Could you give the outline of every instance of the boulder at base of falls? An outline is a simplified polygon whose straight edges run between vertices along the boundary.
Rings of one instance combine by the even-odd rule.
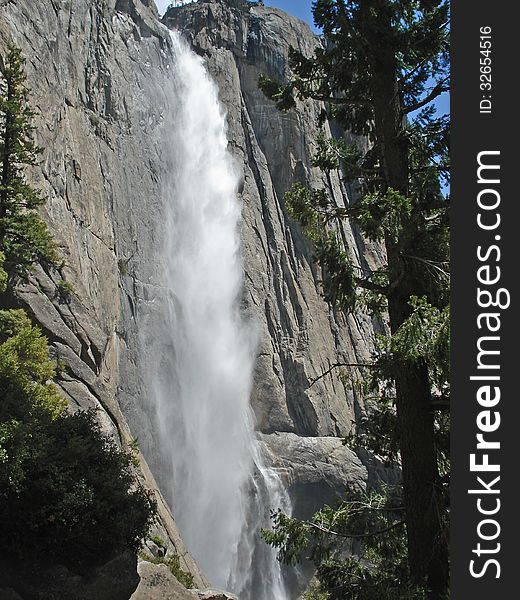
[[[166,565],[162,564],[155,564],[145,561],[138,563],[138,573],[141,579],[137,588],[130,598],[130,600],[195,600],[196,596],[193,590],[187,590],[174,576]]]
[[[141,579],[137,588],[129,600],[238,600],[238,597],[227,592],[214,589],[199,590],[193,589],[187,589],[181,584],[178,581],[165,564],[156,564],[146,561],[140,561],[138,565],[138,572]]]
[[[199,600],[239,600],[238,597],[228,592],[224,592],[220,590],[212,589],[201,591],[197,591]]]
[[[304,437],[288,432],[277,432],[273,434],[259,434],[259,438],[269,465],[277,471],[290,495],[292,502],[293,516],[300,519],[307,519],[324,506],[344,497],[347,490],[362,490],[368,488],[376,488],[382,483],[394,485],[398,483],[401,477],[399,469],[387,466],[377,457],[364,450],[359,449],[355,452],[343,444],[343,439],[336,437]]]
[[[289,492],[293,506],[293,515],[302,519],[309,518],[324,505],[332,503],[343,496],[347,489],[365,489],[368,477],[367,469],[357,455],[343,444],[341,438],[333,437],[302,437],[292,433],[278,432],[270,435],[260,435],[259,437],[269,464],[276,469]]]

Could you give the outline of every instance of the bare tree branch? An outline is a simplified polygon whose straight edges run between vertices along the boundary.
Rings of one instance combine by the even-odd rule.
[[[324,533],[335,536],[340,537],[351,539],[353,538],[358,539],[370,537],[383,534],[396,528],[405,525],[405,521],[398,521],[387,527],[380,530],[369,532],[362,534],[347,534],[339,532],[334,531],[318,524],[307,521],[303,522],[312,528],[316,529]]]
[[[404,107],[404,114],[408,114],[421,108],[432,101],[442,93],[446,91],[449,91],[450,87],[447,83],[449,81],[449,77],[445,77],[434,86],[431,91],[426,97],[419,101],[409,106]]]
[[[336,363],[332,365],[325,371],[319,376],[311,381],[309,387],[311,387],[320,380],[324,378],[331,373],[334,369],[344,367],[370,368],[375,368],[376,365],[369,363],[347,363],[339,362],[341,363]]]

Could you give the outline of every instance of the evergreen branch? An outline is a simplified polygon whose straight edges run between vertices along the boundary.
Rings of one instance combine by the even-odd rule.
[[[377,293],[387,296],[391,288],[388,286],[382,286],[374,283],[366,279],[356,278],[356,285],[361,288]]]
[[[358,505],[361,507],[351,512],[356,513],[367,511],[386,512],[401,512],[405,510],[405,506],[394,507],[376,506],[372,506],[364,502],[356,501],[349,501],[349,505],[353,506]]]
[[[411,173],[422,173],[427,172],[432,170],[441,171],[448,171],[450,168],[450,163],[435,163],[427,165],[420,167],[415,167],[410,170]]]
[[[450,86],[445,84],[449,81],[450,77],[444,77],[438,84],[433,87],[431,91],[426,97],[419,101],[418,101],[411,105],[404,108],[404,114],[408,114],[417,110],[428,104],[442,93],[450,90]]]
[[[440,32],[447,29],[450,24],[450,20],[447,20],[442,23],[435,31],[435,29],[428,35],[415,42],[411,47],[414,48],[422,44],[426,41],[428,41],[434,37]]]
[[[398,84],[402,83],[408,79],[421,68],[431,60],[431,56],[426,56],[423,60],[418,63],[415,67],[406,73],[402,75],[402,77],[398,79]]]
[[[403,257],[411,259],[419,262],[440,272],[443,276],[450,277],[450,273],[444,269],[439,265],[446,265],[450,263],[446,262],[442,262],[429,260],[418,256],[407,254],[402,254]]]
[[[313,100],[336,105],[351,106],[359,106],[372,107],[371,103],[363,99],[359,98],[340,97],[322,94],[316,92],[308,91],[308,97]]]
[[[374,275],[372,274],[378,273],[378,270],[371,269],[369,268],[363,267],[357,264],[351,263],[353,268],[354,268],[362,272],[368,273]]]
[[[444,280],[446,282],[450,282],[450,273],[442,267],[450,263],[445,262],[440,262],[428,260],[418,256],[406,254],[402,254],[403,258],[407,258],[421,263],[421,264],[425,265],[426,269],[430,272],[432,277],[437,276],[440,281]]]

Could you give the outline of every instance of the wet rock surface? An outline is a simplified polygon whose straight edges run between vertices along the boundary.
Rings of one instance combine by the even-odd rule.
[[[365,487],[367,479],[367,469],[356,453],[344,446],[341,439],[332,437],[304,437],[289,433],[277,433],[269,435],[264,435],[260,438],[273,465],[281,475],[292,499],[295,516],[306,519],[325,504],[333,504],[349,490],[359,490]]]

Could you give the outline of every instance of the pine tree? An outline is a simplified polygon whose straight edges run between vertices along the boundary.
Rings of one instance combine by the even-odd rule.
[[[54,243],[45,223],[35,210],[43,204],[46,199],[27,182],[25,170],[29,166],[35,165],[41,150],[33,140],[34,127],[32,123],[34,114],[28,101],[29,91],[25,84],[26,77],[24,69],[25,61],[19,49],[11,45],[8,49],[0,75],[0,250],[5,254],[5,268],[10,273],[15,271],[21,274],[25,274],[30,265],[38,261],[55,261],[57,257]]]
[[[283,86],[262,76],[259,86],[285,110],[295,105],[295,98],[324,100],[328,117],[338,120],[346,130],[369,139],[369,150],[365,152],[341,139],[321,139],[315,163],[326,171],[338,169],[346,180],[359,182],[360,198],[345,208],[337,208],[325,190],[310,190],[298,184],[286,195],[290,213],[301,222],[312,241],[323,267],[325,296],[330,302],[349,312],[362,304],[372,311],[384,311],[388,318],[390,335],[382,344],[371,374],[374,389],[387,382],[371,426],[361,422],[359,439],[379,447],[382,431],[375,431],[375,423],[392,423],[391,442],[381,449],[399,458],[403,476],[403,517],[406,528],[406,556],[412,584],[430,590],[430,598],[441,598],[448,588],[447,502],[445,480],[445,418],[435,410],[448,402],[449,256],[448,199],[443,197],[441,183],[448,178],[448,117],[437,118],[430,103],[448,88],[448,6],[446,0],[317,0],[313,5],[315,24],[323,30],[324,44],[309,58],[291,49],[292,80]],[[386,266],[374,272],[366,272],[347,254],[338,231],[345,219],[354,220],[368,238],[381,241],[386,251]],[[286,549],[282,526],[278,528],[279,537],[270,541]]]

